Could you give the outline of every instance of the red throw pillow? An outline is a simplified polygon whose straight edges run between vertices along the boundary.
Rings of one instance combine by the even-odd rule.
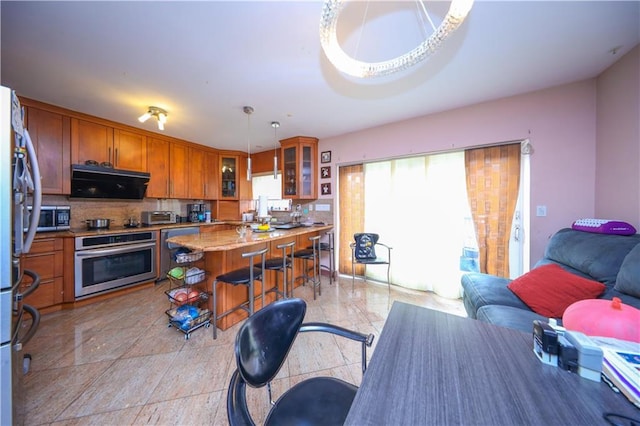
[[[575,275],[554,264],[548,264],[536,268],[512,281],[507,287],[516,295],[531,309],[535,312],[546,317],[561,318],[566,308],[577,301],[597,298],[606,288],[604,284]]]

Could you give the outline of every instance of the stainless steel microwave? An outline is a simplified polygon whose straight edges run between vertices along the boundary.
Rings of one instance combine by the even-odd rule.
[[[66,230],[70,229],[70,206],[54,206],[42,205],[40,212],[40,216],[37,228],[38,233],[39,232]],[[30,205],[28,208],[31,213],[32,208]]]

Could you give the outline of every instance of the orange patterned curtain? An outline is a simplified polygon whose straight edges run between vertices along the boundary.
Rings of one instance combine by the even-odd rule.
[[[348,166],[341,166],[339,169],[339,206],[340,222],[339,245],[339,272],[345,274],[351,275],[351,250],[349,245],[353,240],[354,233],[359,232],[363,232],[364,222],[364,168],[362,164]],[[356,273],[361,275],[364,273],[362,265],[356,265]]]
[[[467,189],[479,250],[479,264],[481,272],[504,277],[509,277],[509,244],[512,221],[519,191],[520,167],[520,144],[510,144],[498,146],[465,150],[465,166]]]

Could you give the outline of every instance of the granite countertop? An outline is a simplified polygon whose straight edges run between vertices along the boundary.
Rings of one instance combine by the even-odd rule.
[[[315,225],[283,230],[273,230],[269,232],[261,232],[248,230],[244,237],[240,237],[235,230],[225,230],[196,234],[171,237],[166,241],[186,247],[192,250],[209,251],[225,251],[247,246],[258,243],[281,239],[288,237],[306,234],[312,232],[329,230],[333,228],[333,225]]]

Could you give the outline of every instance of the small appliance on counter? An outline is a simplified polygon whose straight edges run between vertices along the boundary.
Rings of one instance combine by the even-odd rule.
[[[205,220],[206,205],[203,203],[198,203],[194,204],[187,204],[187,215],[189,222],[204,222]]]
[[[170,211],[142,211],[141,214],[141,223],[148,226],[151,225],[167,224],[171,224],[176,223],[176,214]]]

